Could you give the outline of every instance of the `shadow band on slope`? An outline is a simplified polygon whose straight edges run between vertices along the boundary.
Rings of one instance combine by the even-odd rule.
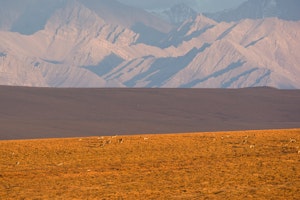
[[[0,139],[21,139],[94,136],[106,135],[172,133],[214,131],[261,129],[290,128],[300,128],[300,90],[279,90],[268,88],[228,89],[124,89],[71,89],[12,87],[0,86]]]
[[[81,67],[87,69],[101,77],[108,73],[124,61],[124,59],[120,57],[113,53],[111,53],[111,54],[105,57],[101,62],[96,65],[92,66],[85,66]]]
[[[67,5],[66,3],[67,1],[56,0],[48,1],[44,0],[40,0],[38,1],[33,1],[28,4],[24,10],[24,12],[17,19],[13,24],[11,28],[12,33],[13,32],[17,32],[24,35],[32,35],[37,32],[44,29],[44,28],[48,21],[55,11],[56,10]]]
[[[205,78],[195,80],[187,84],[182,85],[181,88],[191,88],[196,86],[196,85],[206,81],[212,78],[215,78],[235,69],[243,66],[246,62],[244,61],[239,60],[239,61],[233,63],[229,65],[225,68],[215,72],[208,76],[204,77]]]
[[[150,82],[145,86],[148,87],[161,87],[164,83],[181,70],[185,68],[199,53],[203,52],[207,48],[211,46],[210,44],[206,43],[205,43],[200,49],[194,48],[186,54],[184,56],[174,57],[162,58],[158,59],[153,63],[149,69],[144,72],[137,75],[130,80],[125,82],[126,87],[132,87],[136,86],[137,82],[144,79],[148,82]]]

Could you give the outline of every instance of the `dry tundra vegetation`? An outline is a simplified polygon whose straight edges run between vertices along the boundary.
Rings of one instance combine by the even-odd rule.
[[[9,141],[0,141],[0,199],[277,199],[300,199],[300,129],[286,130],[246,131],[211,133],[176,134],[158,135],[145,135],[60,139]]]

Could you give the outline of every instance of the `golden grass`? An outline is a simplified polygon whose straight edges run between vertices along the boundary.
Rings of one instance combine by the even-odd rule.
[[[209,133],[129,136],[80,138],[16,141],[0,141],[0,199],[300,199],[300,129],[286,130],[251,131]],[[122,138],[123,144],[117,141]]]

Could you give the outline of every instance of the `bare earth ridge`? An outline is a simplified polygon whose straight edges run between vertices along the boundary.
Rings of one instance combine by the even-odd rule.
[[[74,89],[40,88],[14,87],[0,86],[0,139],[21,139],[95,136],[108,135],[168,133],[215,131],[292,128],[300,128],[300,90],[280,90],[269,88],[225,89],[114,89]]]

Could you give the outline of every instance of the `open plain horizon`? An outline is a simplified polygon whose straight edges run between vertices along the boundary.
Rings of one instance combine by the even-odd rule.
[[[299,199],[300,176],[299,172],[300,138],[300,90],[279,90],[271,88],[219,89],[120,89],[113,88],[91,89],[11,87],[0,86],[0,199],[58,199],[223,199]],[[271,130],[253,130],[255,129],[273,129]]]

